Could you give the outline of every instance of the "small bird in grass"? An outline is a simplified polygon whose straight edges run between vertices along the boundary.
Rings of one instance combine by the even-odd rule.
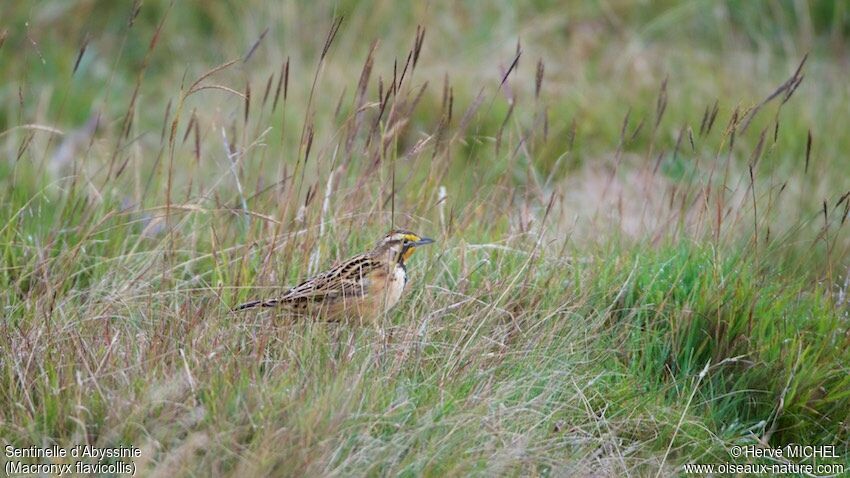
[[[363,322],[373,322],[397,303],[407,282],[406,262],[417,248],[435,242],[430,239],[405,230],[395,229],[386,235],[371,251],[354,256],[290,289],[278,298],[252,301],[237,306],[232,310],[239,311],[259,307],[279,307],[300,316],[310,316],[332,321],[348,319]]]

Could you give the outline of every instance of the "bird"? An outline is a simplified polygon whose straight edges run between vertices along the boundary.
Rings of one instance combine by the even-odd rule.
[[[418,247],[434,243],[434,240],[403,229],[393,229],[380,240],[371,250],[354,256],[321,273],[309,278],[288,290],[279,297],[265,300],[254,300],[235,306],[232,311],[243,311],[256,308],[268,308],[279,307],[299,317],[310,317],[333,321],[353,320],[362,323],[374,323],[399,302],[403,291],[408,281],[407,262]]]

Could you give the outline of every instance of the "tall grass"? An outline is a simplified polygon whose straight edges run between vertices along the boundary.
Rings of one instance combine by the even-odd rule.
[[[13,445],[138,445],[143,475],[449,474],[676,475],[684,462],[729,462],[730,444],[834,444],[847,464],[850,391],[847,321],[848,197],[842,168],[846,96],[834,44],[846,33],[842,11],[772,9],[781,30],[763,32],[762,10],[724,5],[707,18],[702,6],[576,8],[557,16],[552,8],[403,8],[380,1],[332,8],[266,4],[191,6],[153,2],[91,16],[93,4],[49,2],[34,11],[17,4],[9,10],[10,34],[0,47],[3,76],[0,140],[7,159],[1,164],[2,330],[0,434]],[[406,299],[374,329],[322,323],[291,323],[273,311],[235,315],[229,307],[249,297],[272,296],[302,278],[367,247],[395,224],[439,238],[438,246],[413,257]],[[689,22],[701,27],[693,38],[679,31]],[[80,39],[76,44],[54,42],[58,35]],[[761,43],[779,37],[782,49]]]

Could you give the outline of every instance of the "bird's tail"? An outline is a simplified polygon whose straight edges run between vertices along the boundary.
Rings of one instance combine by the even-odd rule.
[[[268,300],[256,300],[240,304],[234,307],[232,311],[236,312],[258,307],[263,307],[267,308],[276,306],[281,302],[277,299],[272,299]]]

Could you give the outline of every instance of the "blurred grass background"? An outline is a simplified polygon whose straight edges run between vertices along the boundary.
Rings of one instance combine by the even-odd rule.
[[[834,444],[847,465],[850,407],[847,208],[848,37],[850,18],[845,2],[441,2],[404,5],[389,1],[253,2],[7,2],[0,17],[0,246],[2,250],[2,434],[10,444],[141,446],[144,475],[387,474],[677,475],[687,462],[726,462],[730,444]],[[289,324],[272,313],[232,314],[227,307],[247,297],[265,296],[371,244],[394,223],[440,239],[438,246],[413,258],[408,296],[378,330],[321,324]],[[789,87],[759,107],[781,84]]]

